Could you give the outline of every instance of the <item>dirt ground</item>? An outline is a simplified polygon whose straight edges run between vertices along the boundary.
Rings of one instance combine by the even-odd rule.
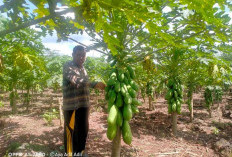
[[[216,105],[213,107],[212,118],[210,118],[207,110],[203,107],[201,94],[194,94],[194,121],[190,124],[189,112],[186,104],[182,104],[182,114],[178,116],[178,133],[176,138],[171,133],[171,116],[167,112],[167,106],[166,101],[162,98],[156,99],[154,103],[155,110],[151,111],[148,110],[148,100],[139,107],[140,113],[134,116],[130,123],[133,136],[133,140],[131,145],[125,145],[122,139],[121,157],[162,157],[166,156],[181,157],[211,157],[224,156],[214,149],[216,142],[223,138],[232,144],[232,118],[222,114],[222,109],[231,110],[232,106],[231,101],[232,96],[224,97],[219,110],[217,110]],[[35,95],[32,103],[28,112],[25,111],[25,107],[19,99],[17,104],[18,108],[18,113],[12,116],[7,93],[3,102],[5,107],[0,107],[0,157],[9,155],[16,156],[14,153],[27,153],[26,156],[40,156],[39,152],[46,156],[58,156],[62,154],[64,150],[63,145],[63,127],[60,123],[60,119],[56,118],[52,121],[52,125],[48,125],[42,116],[48,109],[54,108],[59,111],[58,98],[61,98],[61,94],[55,94],[48,90],[42,95]],[[92,95],[91,100],[92,107],[89,121],[90,123],[90,128],[87,142],[86,151],[89,157],[105,157],[110,156],[112,143],[106,138],[107,122],[107,114],[104,107],[104,101],[101,101],[101,96]]]

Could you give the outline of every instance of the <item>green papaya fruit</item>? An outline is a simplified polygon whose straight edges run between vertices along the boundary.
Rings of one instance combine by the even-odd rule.
[[[109,97],[110,95],[109,100],[110,102],[114,103],[116,99],[116,95],[117,96],[115,91],[113,90],[111,90],[110,94]]]
[[[124,74],[127,78],[130,78],[130,74],[127,70]]]
[[[130,77],[126,79],[128,79],[128,83],[129,85],[132,80]]]
[[[127,144],[130,145],[132,141],[132,135],[129,123],[128,121],[124,121],[123,123],[122,130],[123,141]]]
[[[105,92],[108,93],[110,89],[110,86],[106,86],[105,88]]]
[[[116,123],[118,111],[118,109],[116,105],[112,105],[112,106],[108,115],[108,116],[107,120],[108,124],[113,125],[117,124]]]
[[[168,100],[172,97],[172,93],[173,93],[171,89],[169,89],[165,96],[165,99]]]
[[[121,127],[123,123],[123,117],[121,111],[118,112],[117,121],[117,125]]]
[[[174,80],[173,79],[169,79],[168,82],[167,86],[170,88],[172,88],[173,84],[174,84]]]
[[[133,89],[137,92],[139,89],[137,84],[136,84],[132,79],[129,83]]]
[[[178,106],[181,106],[181,101],[178,99],[176,102],[177,107]]]
[[[132,103],[132,99],[129,93],[128,93],[124,96],[124,100],[125,104],[131,104]]]
[[[133,69],[131,68],[133,67],[127,66],[127,70],[128,70],[131,78],[134,79],[135,77],[135,73]]]
[[[173,97],[170,99],[171,103],[172,104],[176,102],[176,101],[174,97]]]
[[[108,101],[107,113],[108,112],[109,113],[111,108],[114,104]]]
[[[128,91],[133,88],[129,85],[128,85],[126,86]]]
[[[138,110],[137,106],[133,105],[131,105],[132,112],[135,113],[139,113],[139,108]]]
[[[118,93],[117,95],[116,102],[116,106],[118,107],[122,107],[123,105],[123,98],[121,94],[122,93]]]
[[[124,74],[121,70],[119,71],[118,72],[118,80],[121,82],[125,81],[124,80]]]
[[[174,91],[174,96],[176,100],[178,99],[178,95],[177,91]]]
[[[124,79],[124,83],[127,85],[129,85],[129,82],[127,77],[125,75]]]
[[[173,103],[172,106],[172,112],[176,112],[176,107],[177,109],[176,103]]]
[[[117,78],[117,76],[116,72],[112,72],[112,75],[111,73],[110,78],[115,79]]]
[[[105,95],[105,100],[109,100],[109,96],[107,92]]]
[[[134,97],[135,99],[136,95],[135,89],[134,91],[131,87],[130,89],[129,87],[128,92],[133,99]]]
[[[108,125],[107,132],[107,138],[112,141],[115,137],[117,132],[117,125]]]
[[[107,86],[111,86],[115,85],[116,81],[113,79],[109,79],[107,83]]]
[[[132,98],[132,104],[136,106],[141,106],[142,103],[138,100],[136,98]]]
[[[126,83],[121,83],[121,90],[120,90],[123,96],[126,96],[127,91],[128,93],[127,86],[124,84]]]
[[[175,82],[173,85],[173,89],[175,90],[179,89],[177,87],[177,84]]]
[[[117,81],[114,88],[116,92],[120,92],[121,88],[120,87],[120,83],[121,82]]]
[[[114,90],[112,89],[111,89],[107,92],[109,93],[106,93],[110,99],[111,92]]]
[[[129,121],[132,117],[132,112],[131,105],[125,104],[123,107],[123,116],[124,120],[125,120]]]
[[[179,98],[180,97],[182,96],[182,92],[181,88],[177,88],[177,90],[176,90],[178,94]]]
[[[123,82],[123,86],[126,92],[127,94],[128,92],[127,85],[124,83]]]

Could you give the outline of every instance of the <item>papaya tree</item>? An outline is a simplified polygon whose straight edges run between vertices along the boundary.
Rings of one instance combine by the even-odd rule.
[[[187,92],[187,103],[190,113],[190,121],[192,122],[194,118],[193,98],[194,91],[198,88],[196,87],[203,86],[205,83],[205,81],[208,77],[205,72],[208,66],[201,61],[205,58],[200,57],[199,53],[197,53],[189,51],[189,54],[187,55],[188,59],[185,63],[186,63],[185,69],[184,82],[186,86]]]
[[[52,88],[54,92],[61,91],[63,75],[63,64],[67,61],[73,59],[69,56],[65,55],[61,55],[55,52],[49,51],[47,51],[45,61],[46,67],[48,74],[47,78],[48,78],[46,83],[47,85],[47,87]]]
[[[146,74],[147,74],[146,77],[146,94],[148,95],[149,101],[149,110],[153,110],[154,109],[154,105],[152,103],[153,99],[154,101],[155,82],[155,75],[156,77],[155,73],[156,69],[155,65],[153,61],[150,57],[151,56],[146,56],[144,59],[143,63],[142,61],[143,68]]]
[[[228,74],[231,74],[231,71],[230,65],[222,60],[219,60],[218,57],[216,57],[210,61],[208,65],[208,74],[209,76],[206,83],[206,86],[204,94],[206,106],[208,110],[210,118],[211,116],[212,118],[212,107],[214,103],[214,101],[215,99],[218,105],[217,107],[219,110],[219,104],[218,104],[222,97],[223,93],[222,94],[222,89],[224,86],[225,82],[230,82],[231,80],[231,75],[228,78]]]
[[[184,67],[184,63],[186,59],[185,56],[186,50],[182,50],[175,48],[174,48],[167,52],[168,58],[164,64],[163,70],[165,71],[166,75],[168,75],[167,89],[168,89],[166,94],[165,97],[166,101],[167,99],[168,107],[168,113],[171,114],[172,118],[172,131],[175,136],[177,133],[177,114],[180,114],[181,112],[181,106],[183,102],[182,83],[181,78],[182,80]]]
[[[27,89],[27,97],[29,100],[29,87],[32,87],[31,79],[40,79],[37,74],[40,71],[45,71],[45,65],[43,61],[43,57],[42,56],[44,48],[39,38],[41,36],[35,31],[30,29],[26,29],[6,36],[0,39],[2,44],[0,47],[2,54],[2,58],[5,67],[2,72],[4,86],[7,87],[10,94],[10,104],[12,108],[12,112],[15,113],[17,112],[16,101],[17,96],[18,98],[18,90],[17,92],[19,86],[24,84]],[[5,21],[5,25],[8,26],[8,21]],[[37,75],[37,76],[33,77],[31,75]]]

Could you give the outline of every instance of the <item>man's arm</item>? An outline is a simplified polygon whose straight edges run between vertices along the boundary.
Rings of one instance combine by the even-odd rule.
[[[104,83],[100,82],[89,82],[89,81],[84,79],[84,77],[81,77],[80,72],[76,70],[72,68],[74,67],[68,65],[67,63],[65,66],[64,64],[63,71],[63,75],[65,79],[69,80],[71,84],[77,87],[79,87],[83,86],[87,84],[89,87],[103,90],[104,89],[106,85]]]
[[[63,71],[63,77],[68,80],[71,84],[77,87],[79,87],[83,86],[87,83],[89,82],[83,78],[85,77],[81,77],[80,72],[76,70],[71,66],[70,67],[67,63],[65,66],[64,64]]]

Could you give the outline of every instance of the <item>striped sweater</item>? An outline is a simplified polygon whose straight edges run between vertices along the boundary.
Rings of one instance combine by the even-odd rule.
[[[65,63],[63,67],[63,110],[73,110],[77,109],[81,107],[88,107],[90,106],[89,99],[90,92],[89,91],[89,87],[93,87],[97,84],[94,82],[90,83],[89,80],[87,73],[84,67],[78,67],[73,61],[69,61]]]

